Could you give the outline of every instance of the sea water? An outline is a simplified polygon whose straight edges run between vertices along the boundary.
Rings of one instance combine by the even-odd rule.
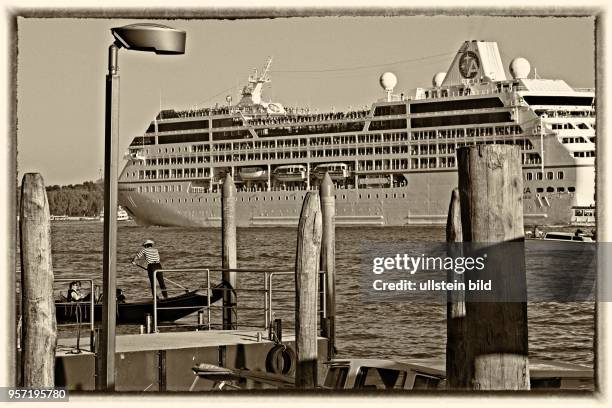
[[[363,242],[444,242],[445,233],[442,227],[340,228],[336,228],[336,296],[338,357],[358,357],[403,359],[420,358],[444,358],[446,343],[446,307],[406,301],[374,301],[368,298],[360,278]],[[117,286],[123,289],[128,301],[150,297],[151,293],[146,271],[132,266],[130,261],[145,239],[153,239],[161,255],[163,268],[219,268],[221,263],[221,233],[219,229],[156,227],[143,227],[131,222],[119,222],[117,252]],[[531,358],[551,359],[593,366],[594,334],[594,302],[538,302],[528,304],[529,332],[529,353]],[[53,262],[56,278],[71,277],[94,280],[97,285],[102,284],[102,222],[52,222],[52,242]],[[237,235],[238,267],[292,271],[294,267],[297,228],[239,228]],[[241,325],[255,329],[264,325],[263,278],[261,274],[242,274],[237,287],[252,290],[239,295],[239,304],[249,309],[239,311],[238,321]],[[292,275],[274,275],[273,318],[282,318],[285,329],[291,331],[294,300],[290,293],[293,288]],[[168,279],[190,288],[206,285],[203,273],[165,273]],[[138,326],[118,328],[118,333],[138,333]],[[182,293],[180,288],[166,281],[173,294]],[[528,269],[538,264],[538,259],[527,259]],[[214,272],[210,274],[212,283],[218,283],[219,275]],[[213,321],[218,321],[221,311],[213,310]],[[66,288],[58,284],[56,296]]]

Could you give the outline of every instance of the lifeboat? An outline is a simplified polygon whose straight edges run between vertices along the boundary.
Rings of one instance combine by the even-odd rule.
[[[244,167],[239,170],[239,174],[241,179],[245,181],[264,179],[267,178],[267,171],[260,167]]]
[[[274,175],[277,180],[283,182],[297,182],[306,180],[306,167],[302,165],[284,165],[277,167],[274,171]]]
[[[348,166],[343,163],[330,163],[328,164],[322,164],[318,165],[314,168],[312,172],[317,179],[323,179],[326,172],[328,172],[332,180],[338,181],[346,179],[349,175]]]

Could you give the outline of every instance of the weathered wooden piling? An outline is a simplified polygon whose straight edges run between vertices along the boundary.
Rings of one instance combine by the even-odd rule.
[[[446,359],[447,389],[464,389],[469,388],[468,378],[470,373],[463,372],[469,368],[466,358],[465,341],[467,340],[465,329],[465,291],[449,291],[447,298],[447,336]],[[459,193],[458,189],[454,189],[451,194],[446,229],[446,240],[448,244],[448,256],[455,258],[463,255],[460,246],[462,235],[460,205]],[[464,274],[457,274],[452,270],[448,272],[447,281],[452,282],[465,283]]]
[[[465,320],[467,327],[466,353],[471,377],[469,381],[471,388],[485,390],[512,390],[529,389],[528,354],[528,337],[524,248],[521,153],[517,146],[501,145],[481,145],[458,149],[459,187],[463,241],[472,243],[480,256],[486,255],[485,269],[471,271],[468,280],[491,280],[492,286],[491,294],[467,290]]]
[[[225,178],[222,190],[222,269],[237,269],[236,215],[236,188],[232,176],[228,173]],[[234,290],[225,290],[223,300],[223,330],[237,329],[237,300]],[[224,283],[228,283],[232,289],[236,289],[237,279],[237,273],[224,271],[222,274],[222,279]]]
[[[310,192],[306,194],[301,212],[298,230],[295,275],[296,298],[295,325],[296,338],[295,342],[297,358],[295,382],[297,388],[314,388],[317,384],[317,286],[321,248],[322,228],[322,218],[318,193]]]
[[[325,311],[324,320],[321,321],[322,335],[328,339],[328,358],[333,358],[335,351],[335,242],[335,187],[327,171],[319,189],[321,205],[322,219],[322,233],[320,269],[326,272],[320,281],[320,288],[325,287]]]
[[[43,179],[39,173],[25,173],[22,179],[20,221],[20,240],[22,323],[21,385],[25,387],[54,387],[55,352],[57,341],[57,334],[53,286],[54,278],[52,266],[50,219],[49,207]]]

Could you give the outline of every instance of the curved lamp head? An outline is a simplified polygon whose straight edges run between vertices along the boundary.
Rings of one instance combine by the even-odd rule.
[[[162,25],[149,23],[139,23],[111,29],[112,34],[116,39],[118,44],[129,50],[135,50],[153,52],[157,54],[184,54],[185,50],[186,32]]]

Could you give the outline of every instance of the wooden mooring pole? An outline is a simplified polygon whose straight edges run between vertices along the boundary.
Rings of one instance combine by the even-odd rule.
[[[57,334],[53,286],[54,278],[52,265],[50,221],[49,206],[42,176],[37,173],[27,173],[23,175],[21,193],[20,227],[21,294],[22,298],[22,323],[21,386],[37,388],[54,386],[55,353],[57,341]]]
[[[449,291],[447,299],[447,338],[446,359],[447,389],[468,389],[471,376],[466,358],[466,349],[465,302],[465,291]],[[459,193],[458,189],[454,189],[451,195],[446,228],[446,240],[448,244],[448,255],[453,258],[462,256],[461,244],[462,240],[462,231]],[[464,274],[456,274],[453,270],[449,270],[447,278],[449,282],[465,283]]]
[[[228,173],[225,178],[222,190],[222,269],[237,269],[236,217],[236,188],[232,176]],[[224,271],[222,274],[222,281],[229,284],[233,290],[225,289],[223,300],[223,329],[228,330],[237,329],[237,301],[234,290],[237,283],[237,273]]]
[[[328,339],[328,358],[333,359],[335,352],[335,244],[335,187],[327,171],[319,189],[321,205],[322,217],[322,233],[320,269],[326,272],[320,281],[320,288],[325,288],[325,313],[321,322],[322,335]]]
[[[296,388],[314,388],[317,384],[317,287],[320,257],[322,232],[322,217],[318,193],[308,192],[305,197],[301,213],[298,230],[295,277],[296,299],[295,323],[297,364],[295,378]]]
[[[465,341],[467,363],[470,388],[482,390],[529,390],[528,353],[528,337],[523,218],[523,192],[521,154],[518,146],[500,145],[480,145],[458,149],[459,188],[463,241],[471,243],[471,252],[486,257],[484,270],[471,270],[465,280],[491,280],[491,291],[486,293],[468,290],[466,294],[465,320],[467,337]],[[458,383],[462,383],[467,379],[461,379]]]

